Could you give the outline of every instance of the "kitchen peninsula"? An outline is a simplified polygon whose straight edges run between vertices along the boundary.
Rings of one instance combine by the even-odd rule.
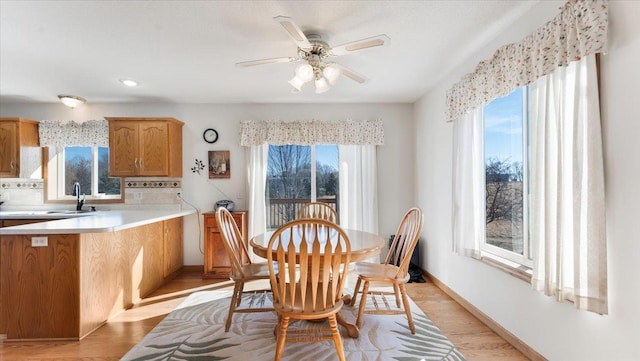
[[[57,339],[78,340],[88,335],[117,313],[132,306],[142,298],[175,276],[183,266],[183,217],[196,211],[170,210],[134,211],[102,211],[86,214],[61,217],[59,213],[37,212],[27,215],[22,212],[0,212],[3,223],[15,219],[43,220],[40,222],[0,228],[0,340],[18,340]]]

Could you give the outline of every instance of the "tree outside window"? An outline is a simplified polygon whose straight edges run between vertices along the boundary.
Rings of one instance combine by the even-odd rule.
[[[485,245],[482,250],[519,262],[525,259],[529,259],[526,229],[526,181],[524,164],[526,164],[526,125],[527,113],[526,88],[519,88],[507,96],[496,99],[485,106],[483,114],[484,128],[485,174]]]
[[[338,176],[338,154],[336,145],[317,145],[311,146],[289,145],[269,145],[266,193],[266,203],[267,227],[271,229],[276,228],[287,222],[295,219],[298,212],[303,204],[314,201],[321,201],[331,204],[337,211],[339,189]]]
[[[69,196],[73,195],[73,184],[79,181],[81,188],[81,193],[90,196],[96,196],[99,194],[120,196],[121,192],[121,182],[120,178],[108,177],[108,147],[64,147],[64,195]]]

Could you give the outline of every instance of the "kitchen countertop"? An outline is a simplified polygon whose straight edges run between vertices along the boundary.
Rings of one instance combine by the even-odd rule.
[[[4,211],[0,212],[0,219],[6,220],[13,219],[54,219],[49,221],[0,228],[0,235],[59,234],[112,232],[157,222],[169,219],[195,214],[196,210],[110,210],[81,213],[50,213],[38,211],[28,212],[22,212]]]

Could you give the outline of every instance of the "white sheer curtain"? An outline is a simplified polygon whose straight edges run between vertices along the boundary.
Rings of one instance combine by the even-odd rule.
[[[485,225],[485,206],[484,202],[485,188],[484,165],[484,137],[482,117],[482,106],[470,111],[454,123],[453,154],[453,244],[455,252],[476,258],[480,258],[480,242],[484,239]]]
[[[479,64],[474,72],[466,75],[447,92],[447,120],[455,121],[453,179],[453,247],[456,252],[477,257],[479,253],[478,245],[484,238],[484,172],[481,143],[482,126],[477,108],[522,86],[530,85],[529,163],[530,185],[530,234],[534,260],[532,283],[533,287],[562,301],[567,300],[574,302],[577,308],[607,314],[607,276],[603,165],[597,79],[594,55],[607,50],[608,4],[606,0],[580,1],[569,0],[555,18],[521,41],[499,48],[492,58]]]
[[[341,226],[378,234],[377,174],[376,145],[339,145],[339,180],[340,194],[339,201]],[[266,231],[265,198],[265,190],[268,156],[268,144],[250,146],[248,166],[249,198],[249,210],[251,215],[248,230],[250,238]]]
[[[376,145],[339,145],[339,154],[340,168],[339,173],[340,205],[340,223],[342,227],[370,232],[378,234],[377,176]]]
[[[595,55],[590,55],[565,67],[561,67],[551,74],[540,79],[530,86],[531,127],[530,143],[531,149],[531,234],[534,250],[533,287],[561,301],[568,300],[574,302],[577,308],[607,314],[607,275],[603,160],[597,78]]]
[[[266,231],[265,198],[265,189],[267,172],[268,152],[268,143],[260,145],[252,145],[249,152],[248,171],[249,196],[248,203],[250,214],[248,227],[249,239]],[[264,260],[254,255],[250,251],[252,261],[259,262]]]

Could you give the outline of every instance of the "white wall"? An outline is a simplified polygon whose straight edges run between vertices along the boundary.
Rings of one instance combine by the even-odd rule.
[[[544,4],[539,5],[503,37],[468,61],[415,104],[414,112],[416,121],[416,197],[425,214],[423,254],[422,266],[456,292],[549,360],[640,360],[640,273],[638,268],[640,253],[640,194],[638,190],[640,142],[640,87],[640,1],[610,1],[609,53],[602,57],[601,70],[602,86],[601,90],[605,164],[607,231],[608,243],[609,316],[602,316],[574,309],[571,304],[561,304],[531,289],[530,285],[478,261],[453,254],[451,242],[452,124],[446,123],[444,117],[445,92],[462,74],[471,72],[479,61],[489,58],[498,47],[509,42],[517,41],[554,16],[559,11]]]
[[[341,120],[348,119],[361,120],[378,118],[383,120],[385,131],[385,146],[378,146],[379,228],[380,234],[387,236],[395,232],[397,225],[405,211],[415,204],[413,196],[414,183],[413,154],[413,113],[411,104],[164,104],[91,104],[90,99],[88,104],[73,110],[59,104],[0,104],[0,116],[20,116],[35,120],[52,119],[81,121],[112,116],[174,117],[184,122],[183,135],[183,197],[203,212],[212,211],[216,201],[230,198],[235,202],[237,210],[246,210],[247,180],[245,147],[239,146],[239,121],[247,119],[280,119],[284,120],[305,119]],[[231,179],[209,180],[206,171],[200,175],[190,172],[197,158],[206,162],[208,150],[230,150],[231,159]],[[185,218],[185,265],[201,265],[203,261],[199,242],[200,234],[197,216]],[[214,144],[204,143],[201,132],[212,127],[219,132],[219,140]]]

